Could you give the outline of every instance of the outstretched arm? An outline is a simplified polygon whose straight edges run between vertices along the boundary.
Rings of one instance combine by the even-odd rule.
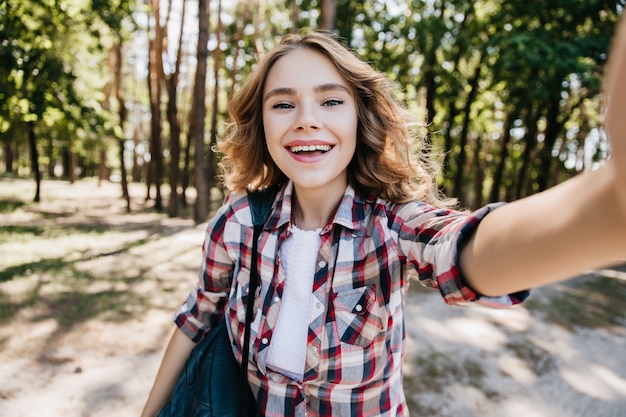
[[[483,295],[496,296],[547,284],[572,277],[587,270],[607,266],[626,260],[626,20],[621,18],[612,45],[604,88],[606,100],[605,130],[611,143],[611,157],[604,166],[595,171],[582,174],[551,189],[528,198],[517,201],[495,211],[483,220],[461,254],[460,259],[461,268],[470,286]]]

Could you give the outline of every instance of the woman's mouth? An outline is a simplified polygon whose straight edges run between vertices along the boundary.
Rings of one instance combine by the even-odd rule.
[[[300,145],[296,146],[292,146],[288,148],[292,153],[297,154],[309,153],[318,152],[325,153],[332,149],[332,145]]]

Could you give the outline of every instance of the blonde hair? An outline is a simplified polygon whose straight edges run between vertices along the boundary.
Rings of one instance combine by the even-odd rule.
[[[223,171],[222,180],[225,186],[233,191],[248,188],[261,188],[284,183],[288,180],[269,155],[265,141],[262,111],[262,95],[266,78],[273,65],[282,57],[297,49],[311,49],[322,53],[332,62],[355,92],[358,116],[357,144],[355,153],[348,167],[348,182],[363,198],[373,194],[391,202],[401,203],[417,199],[438,206],[448,205],[439,199],[434,180],[435,170],[424,138],[412,132],[412,127],[417,126],[415,118],[409,111],[392,97],[393,86],[387,77],[359,58],[329,33],[315,32],[303,35],[288,35],[270,52],[260,60],[257,67],[248,78],[230,103],[228,108],[231,119],[225,139],[218,144],[218,149],[223,155],[220,165]]]

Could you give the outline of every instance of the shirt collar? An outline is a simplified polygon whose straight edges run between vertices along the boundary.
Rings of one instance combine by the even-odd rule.
[[[336,224],[353,231],[365,230],[365,222],[372,209],[371,202],[365,201],[357,195],[352,186],[348,185],[330,224],[323,229],[322,234],[326,233],[331,229],[330,225]],[[293,181],[288,181],[282,188],[277,197],[274,208],[266,224],[266,229],[275,229],[291,224],[292,209]]]

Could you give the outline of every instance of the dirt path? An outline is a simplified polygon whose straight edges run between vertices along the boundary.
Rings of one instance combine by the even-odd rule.
[[[170,317],[196,278],[204,227],[188,220],[172,219],[146,211],[140,202],[144,195],[142,187],[132,188],[134,215],[124,214],[118,185],[87,180],[72,185],[61,181],[45,181],[39,206],[26,203],[34,193],[31,181],[0,179],[0,417],[73,417],[138,416],[147,395],[171,329]],[[582,277],[568,283],[539,289],[526,306],[505,311],[476,308],[461,309],[445,306],[436,293],[413,286],[407,304],[407,342],[405,388],[414,416],[461,417],[621,417],[626,416],[626,269],[606,271],[610,278]]]

